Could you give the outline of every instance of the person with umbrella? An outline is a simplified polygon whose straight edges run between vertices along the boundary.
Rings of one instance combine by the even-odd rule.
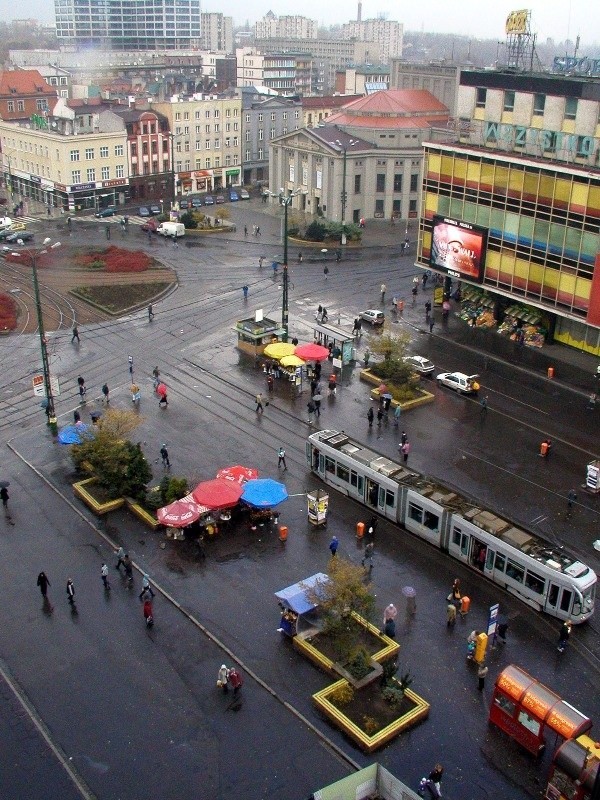
[[[167,388],[164,383],[159,383],[156,389],[157,394],[159,395],[159,407],[168,407]]]
[[[9,494],[7,489],[8,483],[4,481],[0,486],[0,499],[2,500],[2,504],[6,515],[8,513],[8,507]]]

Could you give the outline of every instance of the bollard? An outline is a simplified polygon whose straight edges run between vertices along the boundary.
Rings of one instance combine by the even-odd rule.
[[[287,539],[288,533],[288,527],[286,526],[280,526],[279,531],[279,540],[284,543]]]
[[[545,458],[547,456],[548,450],[548,445],[546,441],[543,441],[540,446],[540,456]]]
[[[555,369],[551,366],[552,367],[548,367],[547,373],[547,377],[551,380],[554,376]]]
[[[364,536],[365,528],[365,524],[362,522],[357,522],[356,527],[356,536],[359,540],[363,538]]]

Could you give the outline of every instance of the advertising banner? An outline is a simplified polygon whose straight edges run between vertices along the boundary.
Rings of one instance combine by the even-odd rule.
[[[430,259],[430,265],[434,268],[445,272],[449,275],[460,279],[464,278],[482,283],[487,241],[487,229],[468,223],[439,216],[433,216],[432,245]]]

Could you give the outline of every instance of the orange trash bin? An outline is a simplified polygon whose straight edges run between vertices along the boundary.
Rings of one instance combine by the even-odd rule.
[[[461,616],[465,616],[469,611],[471,602],[469,597],[465,595],[461,598],[461,602],[460,611]]]
[[[551,379],[554,377],[554,373],[555,371],[554,367],[548,367],[547,374],[548,378]]]
[[[288,532],[288,527],[286,526],[280,526],[279,529],[279,540],[283,542],[287,540]]]
[[[543,441],[540,446],[540,454],[542,457],[546,457],[548,452],[548,445],[546,441]]]
[[[365,524],[362,522],[357,522],[356,527],[356,535],[358,539],[362,539],[364,536],[365,528]]]

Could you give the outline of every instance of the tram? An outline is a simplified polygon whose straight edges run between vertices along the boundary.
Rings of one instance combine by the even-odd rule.
[[[320,430],[310,435],[306,443],[306,457],[309,468],[325,482],[472,568],[537,610],[561,619],[569,619],[575,624],[584,622],[593,615],[597,576],[593,570],[563,550],[487,510],[478,507],[470,500],[442,485],[370,450],[344,433],[333,430]]]

